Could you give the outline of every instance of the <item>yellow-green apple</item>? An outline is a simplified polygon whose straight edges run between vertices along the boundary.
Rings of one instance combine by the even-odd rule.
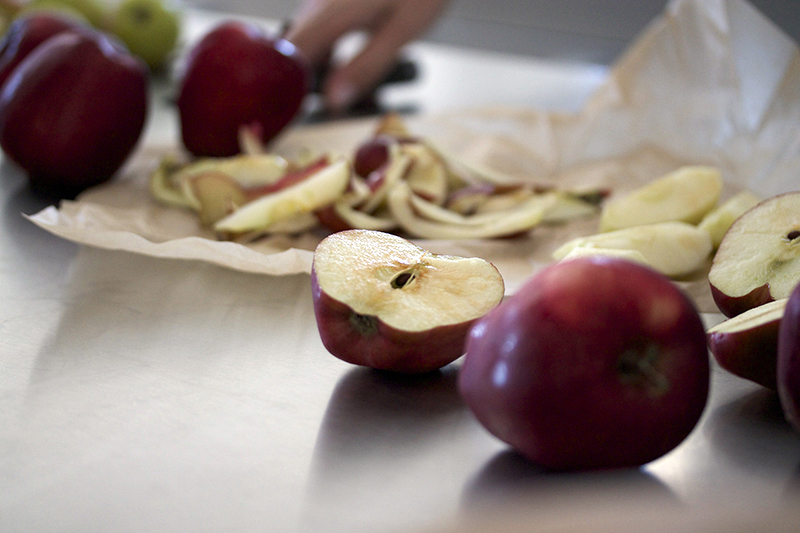
[[[532,277],[513,295],[473,325],[469,334],[458,386],[467,405],[486,429],[538,465],[552,470],[589,470],[640,466],[662,456],[682,442],[695,427],[707,402],[710,368],[703,323],[691,300],[668,278],[647,267],[624,259],[594,256],[550,264]]]
[[[177,101],[180,118],[182,140],[186,148],[196,156],[231,156],[240,152],[240,132],[243,127],[257,133],[262,144],[266,144],[281,132],[299,112],[309,87],[310,70],[297,49],[285,39],[271,37],[256,23],[241,21],[228,21],[220,24],[203,37],[188,54]]]
[[[16,66],[36,47],[53,36],[69,30],[78,31],[84,31],[85,27],[73,18],[60,14],[48,12],[33,13],[17,18],[12,22],[0,41],[0,87],[4,83]]]
[[[776,376],[777,362],[778,331],[788,299],[780,299],[762,305],[728,319],[709,329],[707,333],[709,349],[720,366],[729,372],[773,390],[777,388]]]
[[[725,234],[733,222],[748,210],[756,205],[762,199],[749,191],[742,191],[721,204],[706,215],[698,225],[698,227],[707,231],[711,234],[713,248],[716,250],[719,246]]]
[[[800,284],[798,284],[790,294],[779,329],[778,337],[777,386],[780,402],[787,420],[794,428],[800,431]]]
[[[494,266],[483,259],[438,255],[425,250],[405,239],[388,233],[365,230],[347,230],[327,236],[315,250],[311,280],[316,321],[323,344],[331,354],[349,363],[385,370],[408,373],[430,372],[444,366],[463,355],[465,338],[472,323],[497,305],[505,295],[503,278]]]
[[[148,65],[152,71],[158,71],[163,69],[175,48],[178,41],[180,30],[180,18],[178,10],[163,0],[122,0],[114,9],[109,23],[110,29],[126,46],[130,52],[142,58]]]
[[[646,224],[675,221],[697,224],[710,211],[715,207],[719,199],[723,184],[720,172],[716,168],[703,166],[687,166],[678,169],[655,180],[625,196],[609,200],[602,209],[599,227],[600,232],[616,230]]]
[[[137,143],[144,126],[148,105],[148,70],[144,63],[130,54],[111,38],[99,32],[86,33],[66,32],[52,37],[34,49],[14,70],[0,92],[0,144],[8,157],[24,169],[33,188],[45,194],[71,198],[82,190],[110,179],[125,161]]]
[[[764,200],[744,213],[730,226],[714,256],[708,276],[712,296],[719,310],[728,318],[768,302],[787,297],[800,280],[800,190],[781,194]]]
[[[646,263],[663,274],[672,277],[678,277],[692,273],[705,264],[712,250],[711,238],[708,232],[688,223],[680,222],[664,222],[626,228],[577,238],[567,242],[555,250],[551,256],[556,260],[561,260],[577,248],[592,248],[637,251],[643,255]]]

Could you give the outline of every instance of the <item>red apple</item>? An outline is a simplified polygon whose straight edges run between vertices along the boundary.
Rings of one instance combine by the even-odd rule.
[[[746,311],[709,329],[707,333],[709,349],[720,366],[729,372],[773,390],[777,388],[776,378],[778,335],[779,326],[788,299],[780,299]]]
[[[624,259],[592,256],[555,263],[538,272],[513,295],[471,327],[459,381],[460,392],[474,415],[490,432],[539,465],[553,470],[583,470],[638,466],[658,458],[676,447],[694,428],[706,404],[709,387],[709,361],[703,324],[692,302],[668,278],[647,267]]]
[[[0,144],[8,157],[25,170],[33,188],[41,192],[62,197],[70,197],[87,188],[109,180],[125,161],[137,143],[144,126],[148,104],[148,70],[142,61],[130,55],[112,39],[98,32],[90,34],[67,32],[48,39],[27,56],[13,72],[0,93]]]
[[[465,337],[472,323],[498,304],[504,296],[504,281],[495,267],[485,260],[433,254],[400,237],[382,232],[363,230],[347,230],[327,236],[315,250],[311,280],[316,320],[323,344],[332,355],[350,363],[385,370],[408,373],[425,373],[442,367],[463,355]]]
[[[0,45],[0,87],[4,83],[16,66],[34,49],[49,38],[66,31],[89,31],[73,18],[51,12],[42,11],[32,13],[14,20],[3,35]]]
[[[299,111],[309,87],[310,69],[294,46],[286,40],[270,37],[258,24],[240,21],[230,21],[221,24],[211,31],[189,52],[178,98],[182,139],[186,148],[196,156],[224,157],[240,153],[239,136],[241,128],[248,127],[259,133],[261,142],[266,144],[283,130]]]
[[[725,234],[714,257],[708,276],[712,295],[717,306],[724,315],[731,317],[768,302],[787,297],[800,279],[800,190],[778,195],[760,202],[736,219]]]
[[[777,373],[777,386],[780,402],[787,420],[794,428],[800,431],[800,284],[798,284],[790,294],[779,329],[778,338]]]

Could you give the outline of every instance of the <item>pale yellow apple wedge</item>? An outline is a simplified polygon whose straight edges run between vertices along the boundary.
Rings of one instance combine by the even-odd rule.
[[[552,255],[555,260],[561,260],[578,247],[604,249],[631,250],[640,252],[651,267],[668,276],[677,277],[692,273],[702,266],[712,251],[711,238],[709,234],[693,225],[682,222],[665,222],[656,224],[637,226],[575,239],[566,243],[554,251]]]
[[[713,247],[718,248],[725,234],[734,221],[760,201],[759,197],[749,191],[742,191],[717,207],[705,216],[698,226],[702,229],[708,231],[711,236]]]
[[[602,209],[598,231],[604,232],[637,226],[662,222],[676,221],[696,224],[717,205],[722,189],[723,181],[718,169],[706,166],[685,166],[655,180],[625,196],[609,200]]]
[[[621,249],[599,248],[583,246],[579,246],[574,248],[561,259],[562,261],[589,256],[598,256],[611,257],[625,259],[649,266],[649,263],[641,251],[630,249]]]
[[[218,232],[237,234],[266,228],[279,221],[292,218],[302,213],[308,213],[335,202],[345,191],[349,183],[351,171],[349,162],[343,158],[331,163],[299,183],[258,198],[252,201],[216,223],[213,228]]]

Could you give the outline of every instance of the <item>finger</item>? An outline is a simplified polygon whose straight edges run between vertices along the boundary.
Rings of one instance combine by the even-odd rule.
[[[348,63],[340,67],[330,75],[325,88],[325,103],[333,111],[340,111],[349,106],[359,97],[371,91],[391,68],[396,60],[402,47],[417,36],[425,31],[437,16],[445,2],[441,1],[426,0],[421,2],[407,2],[402,4],[384,24],[376,29],[362,50]]]

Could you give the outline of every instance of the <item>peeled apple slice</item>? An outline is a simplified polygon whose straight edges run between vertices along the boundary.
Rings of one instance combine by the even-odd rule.
[[[759,197],[748,191],[743,191],[722,204],[706,215],[702,220],[698,226],[702,229],[708,231],[712,238],[712,244],[715,249],[719,247],[725,234],[734,221],[760,201]]]
[[[302,181],[279,191],[257,198],[216,223],[213,228],[218,232],[237,234],[266,228],[279,221],[289,219],[302,213],[309,213],[336,201],[346,191],[350,178],[350,166],[346,159],[338,159]]]
[[[700,268],[708,258],[712,250],[710,235],[704,230],[683,222],[666,222],[655,224],[637,226],[575,239],[564,244],[553,252],[552,258],[560,261],[577,247],[639,251],[643,255],[647,264],[667,276],[677,277],[689,274]]]
[[[696,224],[717,205],[722,189],[723,181],[718,169],[706,166],[686,166],[665,175],[627,195],[607,202],[601,212],[599,231],[604,232],[648,224],[675,221]]]

